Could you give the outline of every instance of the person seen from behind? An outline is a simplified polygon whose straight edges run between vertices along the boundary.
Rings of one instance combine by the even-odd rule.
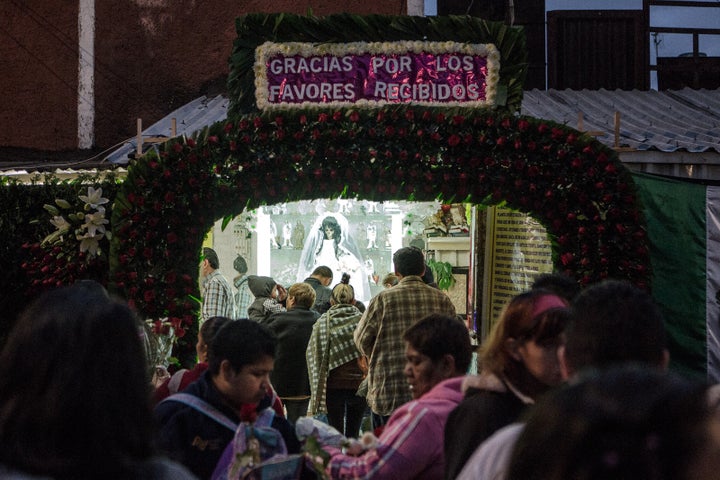
[[[329,304],[331,292],[329,286],[333,279],[333,271],[328,266],[322,265],[316,267],[312,272],[309,277],[302,281],[311,285],[315,291],[316,295],[315,303],[312,308],[314,310],[321,314],[325,312],[330,306]]]
[[[362,314],[355,306],[354,289],[349,283],[349,275],[344,274],[341,282],[332,289],[330,301],[331,307],[315,322],[306,352],[307,364],[310,377],[311,399],[308,411],[309,415],[327,414],[329,424],[349,438],[359,435],[361,422],[368,404],[363,396],[358,395],[358,390],[366,375],[367,367],[365,359],[354,344],[353,335]]]
[[[277,338],[277,345],[274,368],[270,377],[274,387],[277,391],[287,411],[287,418],[294,424],[299,417],[306,415],[310,397],[310,387],[305,354],[314,325],[320,314],[311,309],[315,301],[315,292],[311,285],[303,282],[290,285],[286,302],[287,311],[273,314],[261,322],[271,330]]]
[[[398,285],[380,292],[372,298],[354,333],[354,340],[360,352],[368,358],[368,387],[367,400],[370,408],[373,428],[378,428],[386,422],[393,411],[411,399],[412,395],[408,385],[404,378],[402,367],[404,351],[402,336],[404,331],[420,319],[432,313],[454,316],[456,312],[453,302],[444,292],[425,284],[422,278],[425,271],[425,261],[422,251],[413,247],[404,247],[394,252],[393,259],[396,275],[399,279]]]
[[[247,263],[244,257],[238,255],[233,263],[233,268],[238,274],[233,280],[233,285],[235,289],[234,298],[236,315],[238,319],[248,318],[248,309],[254,298],[253,294],[250,290],[248,283],[249,276],[247,275],[248,269]]]
[[[155,433],[150,404],[150,383],[148,367],[140,337],[141,324],[125,303],[110,298],[99,283],[84,281],[45,293],[24,310],[9,335],[0,357],[0,478],[22,480],[73,479],[166,479],[191,480],[196,478],[182,466],[158,456],[155,446]]]
[[[706,480],[717,479],[720,471],[720,417],[716,406],[708,405],[708,384],[643,366],[629,364],[587,373],[575,382],[543,399],[532,411],[512,453],[507,478],[512,480],[619,479],[649,479]]]

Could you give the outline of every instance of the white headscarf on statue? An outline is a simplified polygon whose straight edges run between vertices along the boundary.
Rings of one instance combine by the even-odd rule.
[[[354,287],[356,299],[365,302],[369,300],[370,294],[368,278],[368,272],[365,271],[363,257],[355,241],[350,234],[349,224],[345,216],[339,213],[326,213],[318,216],[309,232],[302,250],[296,281],[300,282],[309,276],[316,267],[324,264],[333,270],[334,277],[333,282],[338,283],[343,272],[350,274],[351,278],[350,283]],[[334,251],[332,255],[327,252],[323,252],[325,236],[323,224],[328,217],[333,217],[328,223],[336,223],[339,227],[339,238],[335,237],[331,243]]]

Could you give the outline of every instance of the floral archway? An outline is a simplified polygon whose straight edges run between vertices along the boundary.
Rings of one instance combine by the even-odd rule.
[[[529,214],[545,226],[551,239],[555,266],[585,285],[606,278],[622,278],[648,289],[650,276],[647,237],[632,178],[615,153],[591,137],[562,125],[527,117],[497,114],[477,109],[450,109],[395,106],[375,110],[339,109],[241,115],[230,121],[214,124],[196,137],[168,142],[159,154],[146,156],[131,167],[114,203],[111,277],[115,285],[146,318],[167,317],[181,328],[195,325],[199,251],[205,235],[215,221],[264,204],[329,197],[387,200],[394,199],[459,201],[486,205],[503,204]]]

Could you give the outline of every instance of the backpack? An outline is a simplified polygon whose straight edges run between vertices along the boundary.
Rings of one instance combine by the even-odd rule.
[[[293,480],[299,478],[302,470],[304,458],[301,454],[288,455],[285,442],[280,432],[271,426],[275,415],[274,409],[268,407],[260,412],[258,417],[254,423],[242,422],[238,425],[233,439],[226,447],[212,475],[210,480],[236,480],[240,479],[255,480]]]

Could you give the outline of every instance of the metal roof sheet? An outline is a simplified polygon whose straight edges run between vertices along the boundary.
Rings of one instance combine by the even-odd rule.
[[[189,136],[207,126],[226,118],[229,101],[226,97],[220,95],[210,98],[202,96],[180,107],[146,129],[142,131],[142,137],[171,137],[172,125],[172,118],[176,119],[176,135],[181,136],[185,135]],[[129,155],[137,150],[137,138],[133,137],[126,142],[118,149],[108,155],[105,160],[111,163],[127,164],[129,160]],[[146,151],[150,146],[144,143],[142,150]]]
[[[720,90],[639,91],[607,90],[550,90],[544,91],[535,89],[524,93],[521,114],[555,121],[578,129],[579,114],[582,114],[583,131],[604,132],[597,137],[599,141],[611,147],[615,146],[615,112],[620,113],[618,146],[638,150],[655,150],[665,152],[686,151],[692,153],[710,151],[720,152]],[[201,97],[181,107],[142,132],[144,137],[170,136],[172,118],[176,119],[177,135],[190,135],[208,125],[226,119],[229,99],[220,95],[212,98]],[[123,146],[106,157],[107,162],[123,164],[128,163],[128,155],[136,150],[136,138],[131,138]]]
[[[551,120],[577,128],[582,113],[583,131],[595,131],[605,133],[597,137],[599,141],[611,147],[615,146],[615,112],[620,113],[618,146],[639,150],[656,150],[664,152],[686,151],[692,153],[709,151],[720,152],[720,90],[696,90],[688,89],[668,91],[579,90],[551,90],[543,91],[535,89],[524,93],[521,114]]]

